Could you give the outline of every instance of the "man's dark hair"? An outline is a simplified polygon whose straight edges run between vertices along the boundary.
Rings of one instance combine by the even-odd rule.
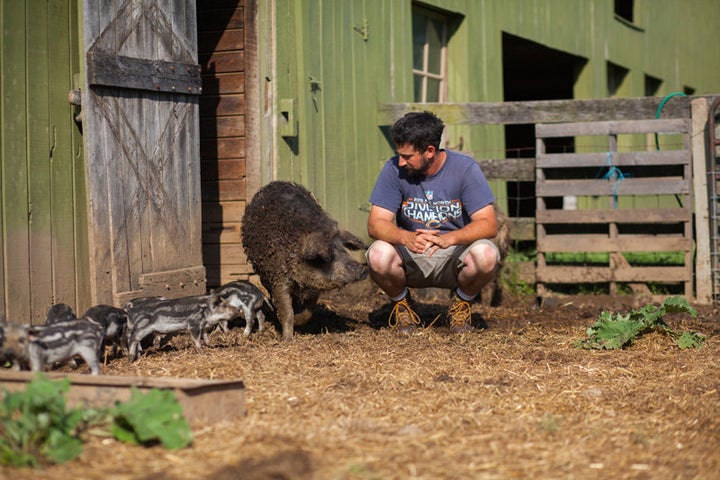
[[[435,115],[431,112],[426,111],[422,112],[411,112],[406,114],[393,125],[390,130],[390,134],[395,145],[411,145],[420,152],[424,152],[430,144],[439,150],[444,126],[443,122]]]

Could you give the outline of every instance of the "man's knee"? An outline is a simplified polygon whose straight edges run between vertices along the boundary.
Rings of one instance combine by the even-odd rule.
[[[496,269],[499,263],[499,252],[496,246],[489,241],[487,242],[478,242],[472,245],[465,260],[465,264],[469,263],[467,256],[477,271],[484,273],[491,273]]]
[[[365,255],[368,262],[368,267],[374,271],[379,271],[387,269],[396,259],[398,256],[397,252],[392,244],[381,240],[376,240],[368,248]]]

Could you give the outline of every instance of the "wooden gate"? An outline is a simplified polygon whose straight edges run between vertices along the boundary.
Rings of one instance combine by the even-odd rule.
[[[83,124],[86,154],[92,299],[96,302],[120,305],[132,297],[149,295],[180,296],[205,292],[205,270],[202,264],[201,241],[201,201],[200,197],[198,96],[201,92],[200,68],[197,64],[197,39],[195,0],[125,0],[117,2],[84,2],[84,50],[86,62],[86,87],[82,96]]]
[[[537,226],[537,292],[539,297],[551,296],[553,292],[549,285],[580,285],[601,284],[608,285],[610,294],[617,294],[623,284],[636,295],[651,296],[647,283],[676,287],[681,295],[693,298],[693,242],[691,190],[691,157],[688,119],[645,120],[544,124],[536,124],[537,150],[536,166]],[[657,134],[672,134],[679,139],[673,149],[661,150],[652,146],[648,151],[618,151],[618,136],[641,134],[657,141]],[[596,151],[577,153],[548,153],[546,142],[554,137],[579,137],[604,140]],[[681,264],[647,266],[630,262],[626,255],[682,251]],[[607,253],[605,265],[594,263],[567,265],[548,261],[553,253]],[[658,200],[656,208],[633,208],[632,197],[675,196],[675,209]],[[585,208],[573,210],[550,207],[550,198],[569,197],[585,200]]]

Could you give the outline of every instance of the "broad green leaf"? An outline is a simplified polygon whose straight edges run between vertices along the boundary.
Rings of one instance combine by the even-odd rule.
[[[621,348],[631,341],[637,334],[641,326],[636,322],[622,320],[620,321],[607,321],[595,326],[594,330],[594,334],[591,338],[591,343],[596,344],[598,349],[617,349]]]
[[[666,299],[663,304],[667,312],[674,313],[686,313],[690,314],[693,318],[697,318],[697,314],[696,309],[689,304],[685,298],[678,296],[674,296]]]
[[[50,434],[43,449],[43,454],[49,459],[58,464],[67,462],[76,458],[82,453],[82,442],[80,439],[67,434],[59,430],[53,430]]]
[[[131,442],[143,444],[158,441],[162,443],[167,449],[177,449],[189,445],[192,441],[192,432],[182,413],[182,409],[177,400],[174,392],[168,390],[150,389],[146,395],[138,390],[133,390],[130,400],[122,404],[117,405],[114,411],[115,420],[112,430],[114,435],[119,435],[117,439],[128,439],[132,438]]]
[[[631,344],[636,337],[654,329],[660,329],[672,335],[681,349],[699,347],[705,339],[701,335],[691,332],[681,334],[674,331],[662,318],[667,313],[687,313],[696,318],[696,311],[683,297],[675,296],[666,299],[659,308],[649,304],[637,310],[632,310],[628,315],[618,314],[614,315],[606,311],[601,312],[594,324],[586,330],[588,338],[576,343],[576,347],[595,349],[618,349]]]
[[[705,341],[705,337],[695,332],[683,332],[675,341],[680,349],[695,348],[700,348]]]
[[[118,440],[127,443],[135,444],[139,445],[141,443],[137,438],[133,428],[124,418],[120,416],[116,416],[110,428],[110,433]]]

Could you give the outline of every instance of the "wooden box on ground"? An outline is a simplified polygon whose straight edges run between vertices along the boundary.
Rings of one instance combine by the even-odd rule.
[[[68,378],[72,384],[66,395],[68,406],[86,405],[92,407],[112,407],[116,401],[125,401],[130,398],[132,387],[144,392],[154,388],[174,391],[187,421],[192,425],[213,423],[224,420],[231,420],[245,416],[245,391],[243,382],[239,380],[205,380],[159,377],[141,377],[76,374],[44,373],[51,380]],[[24,390],[27,383],[36,377],[34,372],[5,371],[0,373],[0,385],[9,391],[17,391]]]

